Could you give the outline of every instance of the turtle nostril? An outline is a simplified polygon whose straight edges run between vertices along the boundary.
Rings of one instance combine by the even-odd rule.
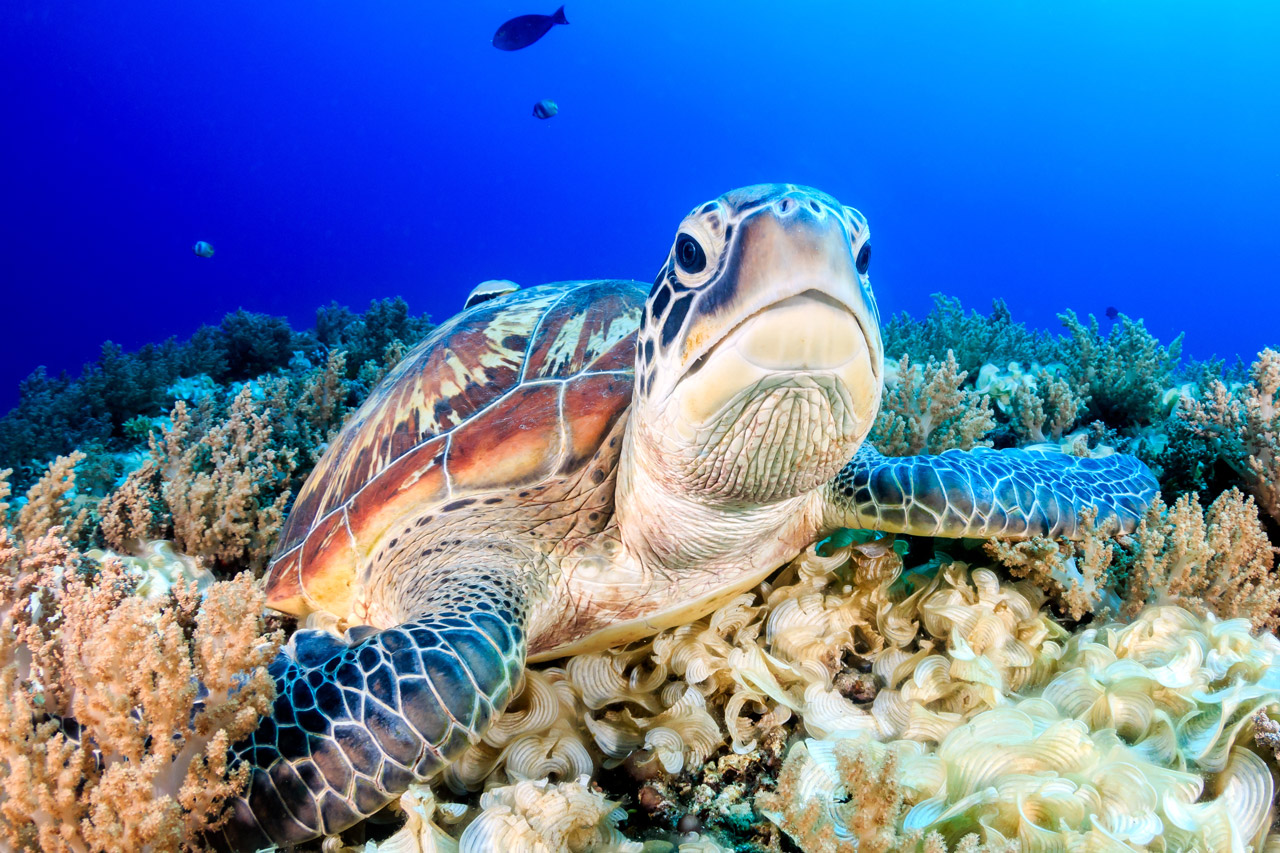
[[[794,203],[792,199],[788,198],[782,198],[778,205],[779,212],[785,214],[790,210]]]
[[[815,201],[811,200],[809,203],[810,208],[812,209],[814,213],[821,213],[819,204]]]

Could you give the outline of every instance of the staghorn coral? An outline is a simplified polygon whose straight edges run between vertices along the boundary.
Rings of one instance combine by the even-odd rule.
[[[1280,351],[1267,349],[1262,351],[1250,369],[1250,382],[1229,387],[1219,379],[1210,380],[1201,399],[1185,402],[1180,412],[1194,436],[1206,442],[1217,458],[1227,464],[1242,481],[1271,518],[1280,523]]]
[[[1234,488],[1223,493],[1204,511],[1195,495],[1184,495],[1170,507],[1158,499],[1147,512],[1128,545],[1123,548],[1128,577],[1124,613],[1131,616],[1148,603],[1177,604],[1199,614],[1212,613],[1223,618],[1246,617],[1256,629],[1274,631],[1280,626],[1280,575],[1274,571],[1276,555],[1261,525],[1255,503]]]
[[[247,783],[247,768],[228,767],[228,745],[252,730],[274,699],[274,683],[265,668],[279,646],[280,635],[263,636],[262,595],[247,575],[211,586],[202,600],[192,587],[178,586],[169,594],[149,599],[135,594],[139,579],[110,556],[82,571],[86,560],[54,529],[40,537],[19,542],[7,527],[0,527],[0,688],[7,699],[0,706],[0,837],[9,849],[56,851],[177,850],[191,847],[200,832],[218,824],[227,801]]]
[[[892,456],[938,453],[951,448],[970,449],[976,446],[991,446],[984,437],[995,425],[989,398],[963,386],[968,373],[960,370],[954,355],[950,351],[942,361],[930,358],[923,368],[912,364],[909,356],[903,356],[896,366],[896,379],[886,381],[884,399],[869,438],[882,453]]]

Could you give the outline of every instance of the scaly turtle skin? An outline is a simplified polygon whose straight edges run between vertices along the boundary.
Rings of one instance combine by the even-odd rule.
[[[867,272],[869,249],[866,219],[821,192],[789,185],[762,185],[735,191],[697,208],[684,220],[653,288],[622,280],[562,283],[484,296],[427,338],[398,365],[333,442],[297,498],[269,577],[271,606],[299,616],[324,610],[355,626],[341,639],[317,630],[299,630],[272,667],[280,693],[273,712],[232,754],[254,766],[249,793],[237,802],[223,841],[237,850],[296,842],[338,831],[374,813],[409,785],[436,773],[479,737],[515,691],[525,662],[619,644],[701,616],[758,582],[817,539],[842,526],[952,537],[1076,536],[1087,507],[1132,529],[1157,487],[1143,464],[1127,455],[1088,460],[1055,453],[986,450],[889,460],[863,444],[880,404],[884,368],[879,319]]]

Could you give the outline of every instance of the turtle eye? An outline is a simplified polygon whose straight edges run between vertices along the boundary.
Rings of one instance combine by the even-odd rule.
[[[858,253],[855,263],[858,274],[862,275],[866,274],[869,266],[870,255],[871,251],[869,242],[863,245]]]
[[[695,274],[702,271],[706,266],[707,259],[704,250],[697,240],[684,232],[678,235],[675,247],[675,258],[682,271],[689,274]]]

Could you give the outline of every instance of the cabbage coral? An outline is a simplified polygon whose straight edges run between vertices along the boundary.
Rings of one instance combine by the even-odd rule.
[[[919,740],[878,741],[868,732],[849,741],[811,740],[791,751],[777,793],[761,796],[763,810],[800,840],[819,836],[841,842],[872,837],[917,840],[935,832],[951,843],[976,833],[985,844],[1016,842],[1020,850],[1140,848],[1242,850],[1258,845],[1270,824],[1273,780],[1264,762],[1237,744],[1254,714],[1280,700],[1280,640],[1250,637],[1247,621],[1201,620],[1176,607],[1145,610],[1137,620],[1085,631],[1072,637],[1053,665],[1058,672],[1041,690],[1029,683],[1019,692],[1039,694],[1019,701],[1002,695],[995,707],[978,705],[952,715],[952,727],[931,732],[936,750]],[[878,816],[879,825],[869,828],[859,816],[863,808]],[[881,784],[867,785],[868,766],[887,779]]]

